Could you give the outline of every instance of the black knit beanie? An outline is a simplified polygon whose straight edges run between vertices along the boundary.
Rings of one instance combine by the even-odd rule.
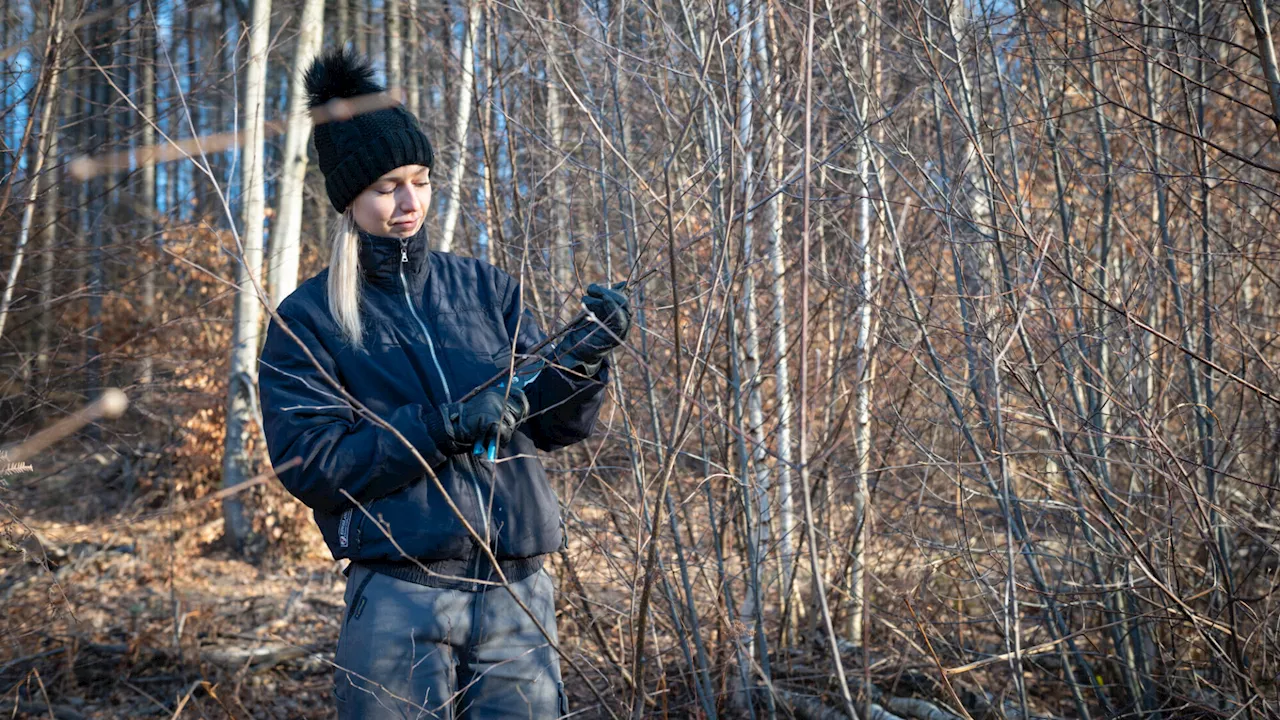
[[[433,150],[415,115],[399,105],[360,114],[348,119],[323,122],[314,126],[314,140],[321,170],[325,177],[326,190],[333,206],[340,214],[362,192],[382,175],[400,166],[415,164],[433,167]],[[356,55],[344,47],[328,49],[313,61],[305,75],[305,85],[309,98],[309,107],[313,109],[337,98],[348,98],[384,91],[374,79],[374,71],[367,59]]]

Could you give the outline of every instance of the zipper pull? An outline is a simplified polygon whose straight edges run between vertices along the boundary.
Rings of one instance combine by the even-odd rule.
[[[408,263],[407,250],[407,239],[403,238],[400,240],[401,246],[401,263]]]

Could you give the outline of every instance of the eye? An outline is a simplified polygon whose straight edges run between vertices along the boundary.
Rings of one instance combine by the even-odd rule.
[[[383,195],[383,196],[392,194],[394,192],[394,188],[389,189],[385,189],[375,188],[375,192],[379,195]]]
[[[431,185],[430,179],[426,181],[420,182],[416,182],[415,185],[419,187],[426,187]]]

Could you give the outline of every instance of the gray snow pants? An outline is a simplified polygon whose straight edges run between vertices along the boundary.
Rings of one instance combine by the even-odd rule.
[[[562,717],[568,713],[557,653],[505,588],[493,587],[486,592],[440,589],[405,581],[353,565],[347,580],[344,617],[335,658],[334,691],[340,720],[440,719],[457,720],[526,719],[539,720]],[[554,586],[545,569],[509,586],[555,640]]]

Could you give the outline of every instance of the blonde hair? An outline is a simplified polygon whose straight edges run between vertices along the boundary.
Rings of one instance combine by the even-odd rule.
[[[362,276],[359,260],[359,236],[354,218],[349,207],[330,227],[331,254],[327,282],[328,306],[345,339],[357,349],[363,349],[363,337],[360,308]]]

